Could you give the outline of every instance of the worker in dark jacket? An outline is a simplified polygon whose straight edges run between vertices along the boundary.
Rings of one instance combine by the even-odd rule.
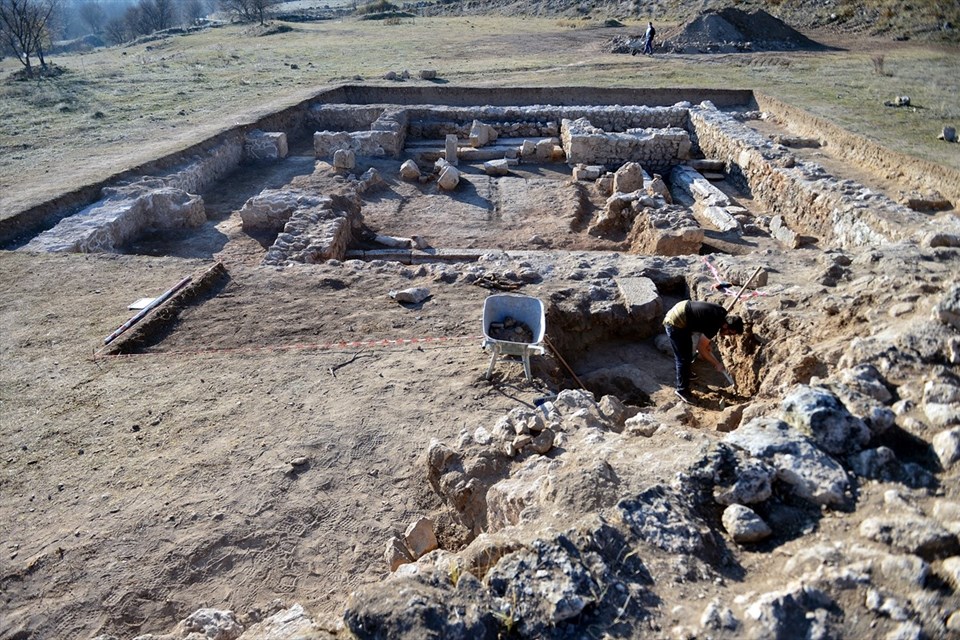
[[[693,398],[690,388],[691,367],[693,358],[692,338],[694,333],[700,333],[697,351],[720,372],[728,376],[723,364],[714,356],[711,341],[718,335],[728,335],[741,334],[743,330],[743,321],[739,316],[729,315],[723,306],[712,303],[686,300],[678,303],[665,315],[664,326],[672,345],[676,367],[676,394],[686,402],[691,402]]]

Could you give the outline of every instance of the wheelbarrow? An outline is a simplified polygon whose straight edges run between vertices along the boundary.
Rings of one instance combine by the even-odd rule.
[[[543,304],[538,298],[514,294],[490,295],[484,302],[483,315],[483,349],[493,352],[485,378],[490,379],[499,355],[513,355],[522,357],[526,381],[532,381],[530,354],[542,355],[545,351],[543,344],[545,333],[545,317]],[[525,324],[531,330],[533,337],[532,342],[520,342],[491,338],[491,324],[504,322],[508,317],[517,322]]]

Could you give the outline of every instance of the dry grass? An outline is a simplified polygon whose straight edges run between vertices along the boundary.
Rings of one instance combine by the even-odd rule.
[[[369,83],[390,84],[379,79],[388,70],[435,68],[450,85],[502,86],[589,85],[597,86],[755,88],[797,104],[889,146],[960,168],[955,148],[935,140],[943,124],[958,124],[960,51],[880,41],[830,54],[784,53],[743,56],[661,56],[643,59],[607,53],[606,44],[614,34],[642,31],[639,21],[618,29],[575,28],[554,18],[469,17],[465,18],[418,18],[397,24],[351,20],[295,24],[290,32],[260,37],[252,27],[230,26],[149,43],[54,58],[55,63],[71,70],[56,80],[0,84],[0,215],[6,216],[43,201],[69,188],[99,180],[123,169],[186,146],[240,120],[297,102],[332,84],[355,81],[357,75]],[[896,95],[909,95],[919,109],[891,110],[881,104]],[[883,51],[887,77],[871,73],[872,57]],[[16,70],[15,60],[0,60],[0,78]]]

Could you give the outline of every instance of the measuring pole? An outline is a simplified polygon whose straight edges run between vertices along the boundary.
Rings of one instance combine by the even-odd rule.
[[[152,310],[167,300],[175,293],[185,286],[192,280],[192,276],[186,277],[159,297],[154,300],[135,315],[118,328],[104,340],[104,346],[109,344],[127,330],[138,322]]]

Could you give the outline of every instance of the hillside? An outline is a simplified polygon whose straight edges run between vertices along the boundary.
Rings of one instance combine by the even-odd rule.
[[[407,3],[410,8],[426,15],[480,15],[494,13],[506,15],[559,16],[573,19],[640,18],[663,22],[682,22],[710,10],[717,10],[732,6],[745,11],[762,9],[783,20],[795,28],[808,29],[814,28],[902,40],[913,39],[932,42],[960,43],[960,3],[946,1],[872,0],[865,3],[848,0],[781,0],[773,3],[756,0],[702,0],[691,2],[676,0],[618,2],[599,0],[584,2],[577,0],[471,0],[467,2]]]

